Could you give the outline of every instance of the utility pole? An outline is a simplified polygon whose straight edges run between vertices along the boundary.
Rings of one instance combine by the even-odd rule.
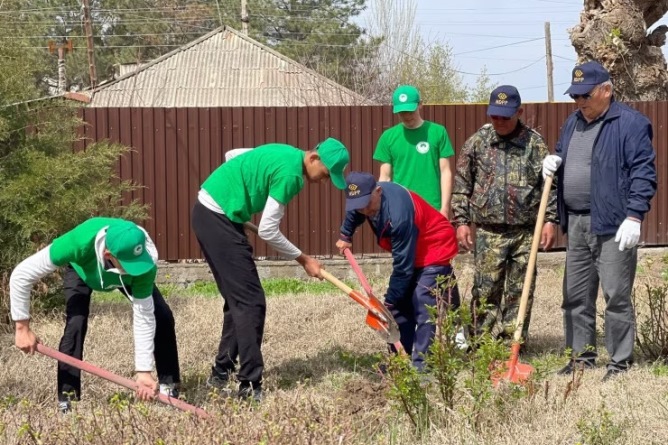
[[[58,91],[62,94],[66,92],[67,88],[67,82],[65,62],[65,55],[68,53],[73,51],[72,41],[70,39],[66,39],[62,44],[56,44],[53,40],[48,41],[48,48],[50,53],[52,54],[57,52],[58,56]]]
[[[83,11],[84,27],[86,35],[89,69],[91,88],[95,89],[97,82],[96,67],[95,65],[94,50],[93,33],[90,12],[90,0],[82,0]]]
[[[247,0],[241,0],[241,14],[242,30],[243,34],[248,35],[249,29],[249,19],[247,7]]]
[[[553,72],[553,63],[552,52],[551,39],[550,22],[545,22],[545,38],[546,54],[547,76],[548,100],[550,102],[554,102],[554,95]]]

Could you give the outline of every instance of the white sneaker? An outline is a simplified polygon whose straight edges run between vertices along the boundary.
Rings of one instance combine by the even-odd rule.
[[[174,383],[170,383],[172,384],[160,384],[159,386],[159,390],[160,394],[173,398],[178,398],[179,396],[179,391],[176,384]]]
[[[66,414],[70,412],[71,410],[71,405],[69,401],[59,401],[58,403],[58,407],[59,411],[63,414]]]

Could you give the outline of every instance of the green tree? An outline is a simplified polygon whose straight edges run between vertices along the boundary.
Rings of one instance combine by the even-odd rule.
[[[478,78],[473,88],[469,93],[467,101],[473,103],[488,103],[491,91],[495,89],[498,85],[498,83],[492,81],[487,72],[487,68],[483,67]]]
[[[42,54],[34,49],[28,39],[17,39],[13,45],[0,45],[0,155],[0,269],[0,325],[7,317],[7,287],[9,275],[16,264],[41,246],[48,244],[54,237],[68,230],[93,215],[101,214],[139,219],[146,217],[145,209],[135,203],[121,204],[122,192],[134,189],[134,185],[114,179],[119,156],[126,155],[128,148],[106,143],[90,144],[85,151],[74,151],[78,138],[77,133],[82,123],[78,117],[78,107],[70,102],[59,98],[39,100],[43,93],[42,87],[36,80],[42,76]],[[10,27],[0,26],[0,40],[13,36]]]
[[[467,89],[462,76],[455,70],[452,58],[452,50],[446,45],[434,44],[429,46],[420,45],[414,53],[407,57],[403,58],[398,68],[399,84],[410,84],[416,86],[421,92],[424,102],[430,104],[453,103],[461,103],[466,102],[468,96]]]
[[[98,82],[112,78],[117,64],[149,61],[183,45],[216,28],[220,23],[216,10],[215,1],[165,0],[91,0],[91,11],[95,60]],[[49,93],[49,87],[54,88],[57,77],[57,54],[49,54],[47,48],[49,40],[58,44],[70,38],[75,49],[65,57],[69,90],[79,90],[91,85],[86,36],[83,24],[83,12],[80,0],[49,0],[48,5],[38,0],[7,0],[0,7],[0,16],[2,20],[3,42],[26,42],[28,50],[41,60],[42,74],[35,79],[44,93]]]
[[[354,88],[366,71],[365,67],[380,39],[369,37],[354,20],[364,9],[366,0],[249,0],[250,36],[341,84]],[[98,82],[113,78],[116,64],[147,62],[190,42],[224,24],[241,30],[240,0],[91,0],[91,11]],[[45,75],[39,79],[45,92],[53,86],[57,77],[57,56],[48,54],[46,49],[49,39],[57,43],[71,38],[75,51],[65,57],[69,89],[77,90],[89,87],[90,81],[87,43],[80,0],[51,0],[46,7],[43,1],[33,0],[11,1],[1,6],[6,28],[16,40],[22,39],[30,42],[31,50],[40,52]]]
[[[271,47],[284,55],[329,78],[340,84],[355,90],[360,91],[371,74],[368,69],[369,62],[374,58],[381,38],[370,36],[355,20],[366,8],[366,0],[248,0],[249,26],[249,36]],[[221,22],[233,28],[241,30],[240,2],[236,0],[219,0]]]

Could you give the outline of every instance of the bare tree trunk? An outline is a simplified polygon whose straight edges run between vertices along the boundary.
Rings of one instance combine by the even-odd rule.
[[[668,12],[668,0],[584,0],[584,9],[580,17],[580,23],[569,31],[571,40],[581,62],[593,59],[599,61],[610,71],[614,85],[616,98],[620,100],[635,101],[668,100],[668,72],[661,46],[665,45],[668,26],[661,25],[648,34],[648,29]]]

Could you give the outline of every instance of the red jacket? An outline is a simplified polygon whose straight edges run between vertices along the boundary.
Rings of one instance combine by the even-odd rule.
[[[448,220],[418,195],[395,183],[389,182],[377,182],[382,189],[380,210],[373,218],[369,218],[355,211],[348,212],[341,228],[341,238],[350,241],[355,229],[367,219],[377,238],[378,244],[384,249],[393,253],[393,270],[390,280],[387,296],[392,302],[401,298],[408,288],[415,269],[433,265],[448,265],[458,252],[455,230]]]

